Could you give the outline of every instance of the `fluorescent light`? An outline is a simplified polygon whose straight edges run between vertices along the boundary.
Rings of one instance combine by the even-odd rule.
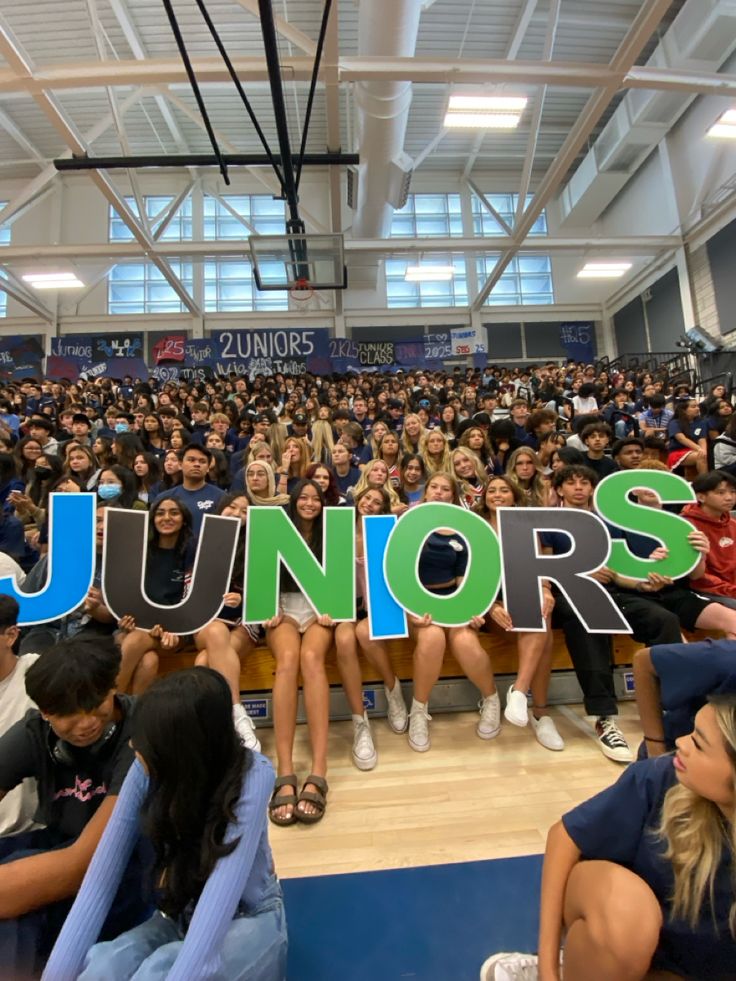
[[[478,129],[512,129],[517,127],[528,100],[521,96],[509,96],[467,95],[458,94],[450,96],[444,122],[445,128]]]
[[[736,109],[730,109],[723,113],[716,122],[707,132],[707,136],[713,138],[717,138],[736,139]]]
[[[52,290],[84,287],[84,283],[72,272],[55,272],[53,273],[31,273],[22,275],[22,279],[34,288],[38,290],[47,289]]]
[[[515,129],[519,124],[521,116],[517,114],[507,113],[472,113],[448,112],[445,116],[443,124],[445,128],[472,129]]]
[[[622,261],[618,262],[604,261],[598,262],[592,261],[585,264],[583,268],[577,273],[577,278],[603,278],[608,279],[619,278],[625,274],[632,266],[632,262]]]
[[[494,111],[503,112],[522,113],[529,101],[525,97],[487,96],[453,95],[449,99],[448,112],[490,112]]]
[[[405,281],[413,282],[430,281],[449,281],[454,277],[455,273],[454,267],[450,265],[426,265],[420,265],[408,266],[405,275]]]

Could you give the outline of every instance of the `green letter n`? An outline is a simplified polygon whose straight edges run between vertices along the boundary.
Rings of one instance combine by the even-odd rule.
[[[285,512],[280,507],[251,507],[248,512],[245,566],[245,594],[244,623],[259,623],[277,616],[281,562],[286,566],[302,592],[318,614],[327,615],[337,621],[355,619],[355,543],[354,512],[352,508],[325,508],[324,513],[323,538],[323,561],[321,565]]]

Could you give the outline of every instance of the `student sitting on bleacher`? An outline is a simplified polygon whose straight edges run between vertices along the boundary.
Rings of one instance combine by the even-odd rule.
[[[722,471],[713,471],[697,476],[692,484],[698,503],[685,505],[681,515],[707,535],[711,545],[706,561],[705,573],[691,580],[692,588],[727,606],[736,609],[736,522],[730,514],[736,505],[736,477]]]

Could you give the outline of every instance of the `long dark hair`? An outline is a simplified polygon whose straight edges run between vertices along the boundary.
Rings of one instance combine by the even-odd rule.
[[[315,488],[322,506],[319,516],[313,522],[310,540],[305,539],[307,545],[320,563],[322,562],[323,540],[323,527],[324,509],[326,505],[325,497],[319,485],[312,479],[302,478],[290,493],[288,502],[285,506],[286,513],[300,534],[303,535],[302,524],[297,512],[297,501],[305,487],[309,486]],[[301,589],[296,583],[285,564],[281,569],[280,586],[281,592],[297,592]]]
[[[160,537],[155,525],[155,517],[161,506],[165,503],[169,503],[173,500],[178,507],[182,516],[182,527],[178,535],[175,547],[175,551],[180,555],[184,555],[193,536],[193,520],[191,510],[177,498],[160,497],[152,506],[149,512],[149,544],[159,546]]]
[[[132,723],[132,745],[143,758],[150,776],[150,792],[142,810],[143,827],[155,850],[153,882],[159,884],[158,906],[167,916],[176,917],[198,898],[218,860],[230,854],[237,846],[239,837],[224,841],[228,825],[236,821],[235,808],[241,794],[244,776],[252,761],[252,755],[243,745],[234,728],[229,685],[219,673],[205,667],[195,667],[170,674],[156,681],[137,702]]]

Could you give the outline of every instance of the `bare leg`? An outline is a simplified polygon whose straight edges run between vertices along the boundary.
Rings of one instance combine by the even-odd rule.
[[[296,724],[298,693],[298,680],[301,637],[293,623],[285,622],[274,628],[267,631],[267,643],[276,660],[276,669],[273,686],[274,731],[276,747],[278,775],[285,776],[293,773],[293,746]],[[285,805],[274,812],[278,818],[286,819],[291,816],[293,809],[292,805]],[[290,786],[282,788],[281,796],[287,796],[293,792]],[[293,793],[297,793],[298,787],[294,786]]]
[[[327,751],[329,716],[329,687],[325,667],[325,659],[333,641],[333,629],[314,623],[306,630],[302,637],[300,662],[301,666],[306,714],[312,752],[312,763],[311,772],[318,776],[327,776]],[[300,813],[315,814],[318,808],[309,802],[304,802],[297,806]],[[307,783],[303,789],[315,793],[319,788]]]
[[[732,640],[736,639],[736,610],[716,602],[705,607],[695,623],[698,629],[723,631],[726,635],[727,639]]]
[[[547,633],[539,636],[544,638],[541,653],[530,685],[532,694],[533,713],[536,719],[545,714],[542,710],[546,708],[551,674],[553,639],[553,635],[548,625]]]
[[[524,632],[517,634],[518,667],[516,680],[513,685],[515,689],[524,693],[529,691],[538,666],[543,656],[547,642],[547,633]]]
[[[480,691],[483,699],[496,692],[496,687],[490,657],[479,642],[478,632],[470,627],[456,627],[448,629],[448,643],[451,651],[457,660],[466,676],[473,682]]]
[[[207,653],[207,665],[222,675],[227,681],[231,691],[233,704],[240,704],[240,660],[230,641],[230,629],[224,622],[215,620],[210,623],[196,634],[194,638],[195,644],[199,650],[205,649]]]
[[[344,622],[338,624],[335,630],[335,645],[337,661],[337,665],[347,700],[353,715],[363,715],[363,692],[362,675],[358,658],[356,635],[356,624],[352,622]]]
[[[129,689],[134,672],[141,660],[147,652],[157,647],[157,642],[152,639],[148,631],[136,628],[124,636],[120,644],[121,656],[121,665],[116,684],[118,691],[125,692]]]
[[[662,922],[662,913],[658,900],[648,885],[634,873],[616,864],[602,861],[585,861],[575,866],[568,879],[564,907],[566,934],[564,958],[564,981],[590,981],[591,965],[595,965],[595,981],[641,981],[646,977],[658,943]]]
[[[150,650],[143,655],[134,670],[130,685],[132,695],[139,695],[146,691],[155,679],[158,673],[159,661],[158,651]]]
[[[446,638],[445,629],[436,625],[419,626],[412,624],[410,628],[415,644],[413,659],[414,663],[414,698],[421,703],[428,703],[433,688],[440,675],[446,647]]]
[[[386,688],[392,691],[397,679],[391,663],[386,644],[382,641],[370,640],[369,633],[369,621],[365,619],[358,622],[356,629],[356,636],[358,643],[368,662],[379,672]]]

